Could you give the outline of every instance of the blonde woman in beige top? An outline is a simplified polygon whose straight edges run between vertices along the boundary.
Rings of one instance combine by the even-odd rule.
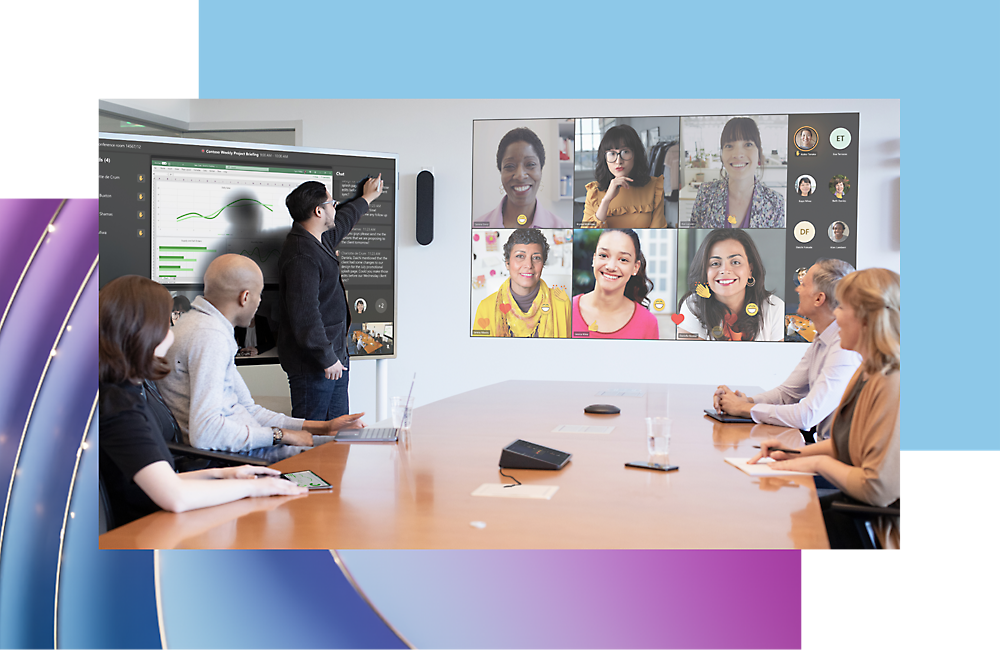
[[[780,461],[772,465],[773,469],[816,472],[849,496],[874,506],[884,507],[900,499],[900,279],[897,273],[884,269],[866,269],[849,275],[839,282],[836,292],[839,304],[834,313],[841,331],[841,348],[859,351],[863,362],[850,382],[834,415],[831,438],[803,448],[795,458],[774,449],[782,445],[777,439],[761,443],[761,452],[748,462],[753,463],[768,456]],[[875,529],[883,548],[899,548],[899,517],[881,517],[875,523]],[[831,529],[832,515],[823,508],[832,547],[840,546]],[[821,503],[826,507],[832,499],[824,497]]]

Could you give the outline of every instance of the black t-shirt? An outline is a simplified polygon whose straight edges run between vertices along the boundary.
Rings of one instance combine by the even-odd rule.
[[[148,465],[163,460],[174,468],[172,455],[166,445],[173,435],[172,427],[165,427],[143,395],[142,387],[126,383],[120,384],[101,384],[99,404],[99,445],[100,473],[110,500],[116,527],[160,509],[134,481],[135,474]]]

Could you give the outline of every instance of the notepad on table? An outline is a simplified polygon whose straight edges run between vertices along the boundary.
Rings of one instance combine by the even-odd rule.
[[[785,476],[783,475],[815,476],[816,474],[812,472],[807,472],[783,470],[774,470],[769,465],[774,461],[770,458],[766,458],[759,461],[755,464],[748,464],[747,462],[751,458],[724,458],[725,462],[730,464],[751,476]]]

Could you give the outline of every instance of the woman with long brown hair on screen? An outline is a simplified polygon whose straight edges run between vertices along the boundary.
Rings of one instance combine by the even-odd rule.
[[[642,252],[638,235],[631,229],[612,229],[603,231],[598,240],[592,263],[595,285],[592,291],[573,297],[573,337],[636,339],[659,339],[658,320],[646,309],[649,302],[648,295],[654,284],[646,277],[646,261]]]
[[[132,275],[118,278],[108,283],[99,293],[99,378],[100,474],[109,498],[117,526],[160,509],[179,512],[230,502],[249,496],[291,495],[304,494],[307,490],[278,477],[281,473],[270,468],[246,466],[175,473],[173,457],[166,445],[173,435],[172,417],[164,405],[156,401],[150,381],[164,378],[171,371],[163,358],[175,338],[170,326],[172,301],[169,290],[147,278]]]
[[[773,469],[815,472],[850,497],[874,506],[884,507],[900,500],[900,280],[896,272],[878,268],[859,271],[849,275],[839,282],[835,293],[839,304],[834,313],[840,330],[842,348],[859,352],[863,361],[849,384],[834,415],[829,439],[802,448],[795,458],[775,449],[782,446],[777,440],[762,441],[760,453],[748,462],[754,463],[768,456],[780,461],[772,464]],[[829,504],[844,497],[839,493],[820,498],[830,542],[833,548],[861,548],[860,541],[853,521],[844,521],[844,516],[831,510]],[[880,517],[874,524],[882,548],[898,548],[900,532],[898,517]]]
[[[784,301],[765,288],[766,268],[753,240],[746,231],[737,229],[717,229],[709,233],[697,251],[688,271],[688,291],[679,302],[679,313],[683,318],[677,329],[679,340],[688,339],[750,341],[784,341]]]

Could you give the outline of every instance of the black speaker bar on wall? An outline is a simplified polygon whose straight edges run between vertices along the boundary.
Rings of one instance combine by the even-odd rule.
[[[416,240],[420,245],[429,245],[433,239],[434,195],[434,177],[432,171],[424,170],[417,174],[416,191]]]

